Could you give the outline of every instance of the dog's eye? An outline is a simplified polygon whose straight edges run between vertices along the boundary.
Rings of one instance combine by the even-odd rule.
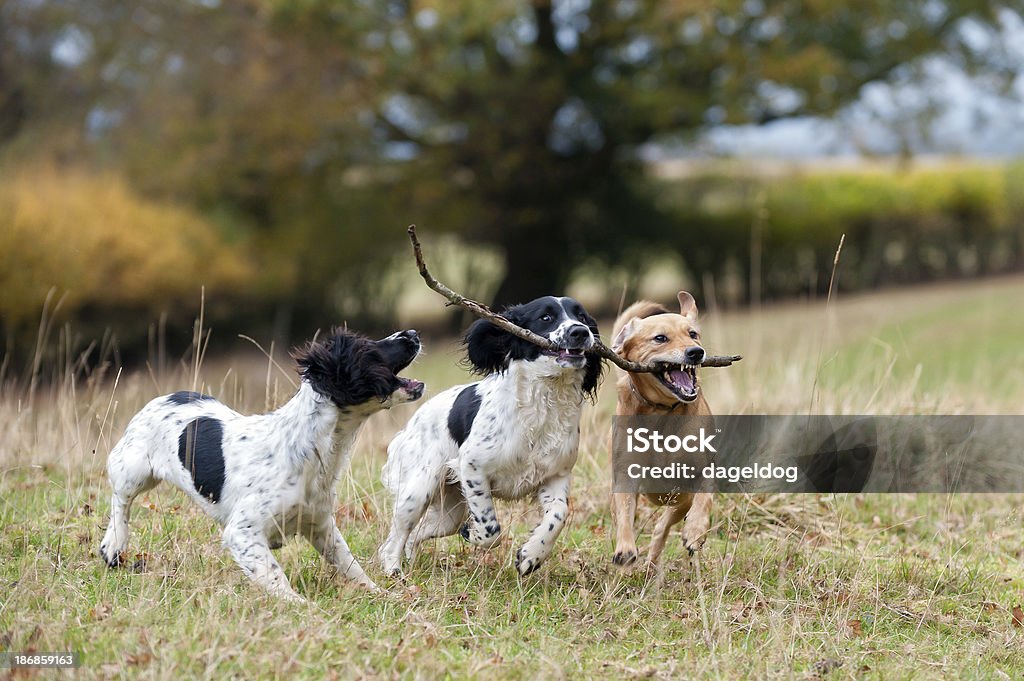
[[[550,314],[545,314],[540,317],[541,321],[546,322],[551,322],[553,318]]]
[[[691,339],[697,339],[699,338],[699,334],[698,332],[694,330],[690,330],[689,335]]]
[[[668,337],[663,334],[658,334],[660,335],[656,335],[653,339],[656,343],[662,344],[668,342]]]

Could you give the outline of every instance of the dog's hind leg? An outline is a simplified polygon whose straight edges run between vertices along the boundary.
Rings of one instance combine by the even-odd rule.
[[[402,481],[395,493],[394,512],[389,536],[378,550],[378,557],[385,573],[391,576],[399,576],[401,572],[401,563],[403,551],[414,529],[430,504],[437,488],[438,480],[428,475],[420,477],[410,475]]]
[[[465,522],[468,511],[459,484],[447,484],[433,499],[422,519],[406,543],[405,548],[405,556],[410,561],[414,559],[419,545],[422,541],[435,538],[450,536],[458,532]]]
[[[637,502],[637,493],[612,493],[611,507],[615,532],[615,547],[612,559],[613,563],[620,566],[627,566],[635,562],[638,556],[634,525]]]
[[[327,517],[311,535],[310,541],[327,562],[348,579],[357,583],[371,591],[380,592],[379,588],[365,573],[351,551],[337,526],[333,517]]]
[[[223,543],[244,572],[255,582],[273,595],[292,601],[305,601],[291,587],[283,570],[272,553],[265,535],[262,530],[264,524],[253,518],[235,513],[225,526],[223,534]]]
[[[691,505],[693,494],[683,494],[679,503],[665,507],[657,523],[652,536],[652,540],[648,555],[648,562],[653,566],[657,565],[672,527],[682,520]]]
[[[459,465],[459,473],[462,491],[467,503],[468,511],[468,520],[459,533],[469,542],[483,548],[493,548],[501,539],[501,526],[497,519],[489,482],[485,475],[481,473],[481,466],[472,457],[464,455]]]
[[[99,549],[100,555],[109,567],[117,567],[123,564],[129,537],[129,524],[131,505],[137,495],[155,486],[159,481],[153,474],[146,452],[137,447],[133,447],[135,440],[131,434],[127,434],[113,449],[108,460],[108,476],[112,491],[110,520]]]

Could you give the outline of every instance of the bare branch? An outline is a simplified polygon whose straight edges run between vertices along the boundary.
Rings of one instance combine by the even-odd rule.
[[[407,232],[412,243],[418,269],[427,286],[448,300],[447,305],[456,305],[468,310],[477,316],[514,335],[547,350],[556,350],[560,349],[545,338],[517,325],[500,315],[493,312],[486,306],[454,291],[436,279],[429,271],[423,258],[421,246],[416,233],[415,225],[409,225]],[[624,359],[603,344],[599,339],[595,339],[595,344],[589,352],[609,361],[625,371],[637,373],[655,373],[678,368],[677,364],[660,363],[652,365],[644,365]],[[743,358],[739,354],[730,356],[706,356],[700,366],[704,367],[726,367]]]

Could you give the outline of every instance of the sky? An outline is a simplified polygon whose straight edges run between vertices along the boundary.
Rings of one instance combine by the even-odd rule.
[[[661,150],[666,155],[712,155],[799,158],[899,153],[903,139],[908,150],[921,154],[931,154],[1012,157],[1024,155],[1024,18],[1007,11],[1002,17],[1004,28],[1003,39],[998,46],[1000,57],[1016,75],[1006,93],[999,93],[1002,84],[976,82],[946,57],[932,57],[919,64],[925,78],[918,83],[909,72],[896,78],[894,84],[874,83],[863,88],[860,100],[832,119],[804,118],[778,121],[764,126],[721,126],[705,135],[695,144],[679,149]],[[989,33],[966,22],[961,28],[968,40],[981,49],[996,48]],[[929,121],[921,127],[922,113]],[[927,130],[927,137],[920,134],[922,129]]]

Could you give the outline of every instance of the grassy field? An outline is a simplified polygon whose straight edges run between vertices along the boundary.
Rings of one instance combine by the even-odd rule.
[[[339,521],[354,551],[389,593],[372,597],[339,581],[304,542],[292,541],[279,552],[283,568],[310,605],[277,603],[251,586],[220,546],[217,528],[176,490],[161,486],[136,501],[130,548],[137,563],[132,570],[108,571],[95,554],[109,511],[104,459],[132,414],[153,396],[179,388],[200,388],[245,411],[261,411],[287,400],[295,383],[289,362],[274,366],[239,339],[239,355],[156,373],[82,375],[57,369],[52,388],[6,387],[0,406],[0,650],[81,651],[85,662],[75,677],[188,678],[467,678],[648,678],[1007,679],[1024,677],[1024,631],[1013,609],[1024,602],[1020,497],[1008,495],[819,495],[721,496],[715,504],[712,533],[698,563],[687,560],[676,539],[667,549],[661,572],[621,571],[611,564],[607,432],[614,403],[613,379],[606,379],[600,402],[585,411],[570,522],[552,559],[536,574],[519,580],[511,566],[515,548],[524,538],[536,511],[524,504],[498,505],[510,537],[489,552],[472,549],[457,537],[428,545],[401,584],[387,581],[370,557],[385,535],[389,501],[377,479],[387,441],[412,413],[409,407],[375,416],[359,440],[352,468],[341,484]],[[703,371],[707,397],[717,413],[1021,413],[1024,402],[1024,364],[1018,359],[1024,330],[1024,278],[842,298],[830,305],[792,305],[706,317],[704,334],[709,350],[746,356],[736,367]],[[465,380],[456,346],[427,339],[428,353],[406,374],[428,381],[428,394]],[[650,530],[652,510],[644,507],[638,521]]]

